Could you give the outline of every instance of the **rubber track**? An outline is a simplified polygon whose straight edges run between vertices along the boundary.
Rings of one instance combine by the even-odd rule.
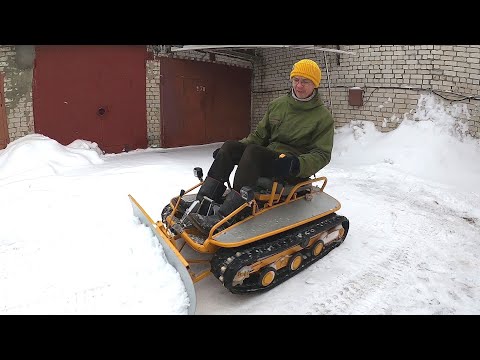
[[[223,285],[231,292],[235,294],[241,294],[265,292],[280,284],[322,258],[335,248],[341,244],[347,235],[349,226],[349,220],[345,217],[333,213],[324,218],[319,222],[314,222],[303,225],[302,226],[257,242],[240,247],[234,248],[221,248],[214,255],[211,260],[211,272],[218,278],[223,275]],[[237,272],[244,267],[254,263],[266,257],[274,255],[299,244],[317,234],[333,228],[340,224],[344,227],[345,232],[341,239],[333,241],[326,245],[324,249],[320,255],[316,257],[312,256],[310,248],[305,248],[300,251],[304,256],[302,263],[298,269],[293,272],[288,270],[288,265],[277,271],[274,281],[269,285],[265,287],[260,285],[258,272],[243,280],[243,283],[233,286],[232,282]],[[226,266],[226,270],[222,273],[221,268]],[[304,234],[308,230],[308,235]]]

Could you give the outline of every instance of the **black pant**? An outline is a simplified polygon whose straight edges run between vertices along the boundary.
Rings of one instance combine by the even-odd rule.
[[[272,163],[280,154],[265,147],[253,144],[246,145],[237,141],[229,140],[224,143],[217,154],[215,159],[207,175],[222,182],[226,182],[234,168],[235,165],[239,165],[235,174],[233,187],[237,192],[244,186],[249,186],[253,188],[259,177],[273,177]]]

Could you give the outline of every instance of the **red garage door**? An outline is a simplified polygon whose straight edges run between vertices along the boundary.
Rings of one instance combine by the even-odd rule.
[[[160,59],[161,84],[160,89],[161,99],[162,147],[174,147],[203,144],[228,140],[237,140],[247,136],[250,130],[251,112],[251,88],[252,70],[228,65],[202,62],[197,61],[164,57]]]
[[[147,52],[145,46],[76,46],[36,46],[33,91],[33,103],[35,132],[52,138],[66,145],[77,139],[81,139],[95,142],[106,152],[118,152],[147,147],[146,106],[146,69],[145,65]]]

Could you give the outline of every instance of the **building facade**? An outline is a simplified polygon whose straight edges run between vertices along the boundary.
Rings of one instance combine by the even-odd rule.
[[[356,55],[348,54],[287,48],[255,48],[255,56],[250,59],[241,59],[200,51],[170,53],[161,47],[148,47],[149,56],[146,61],[146,115],[148,146],[161,147],[162,130],[160,85],[161,81],[159,60],[162,56],[223,64],[252,69],[251,104],[251,125],[253,129],[263,116],[269,101],[287,92],[290,86],[289,75],[293,63],[302,58],[307,57],[317,61],[322,68],[321,97],[333,113],[337,128],[355,120],[371,120],[380,131],[389,131],[396,128],[405,116],[415,110],[420,95],[432,93],[448,103],[465,104],[468,111],[459,121],[465,122],[471,135],[480,139],[480,45],[344,45],[323,47],[352,52]],[[0,45],[0,72],[3,76],[4,109],[10,142],[36,131],[32,97],[32,87],[34,79],[35,46]],[[360,103],[352,104],[352,92],[361,92]],[[224,126],[228,126],[227,118]]]

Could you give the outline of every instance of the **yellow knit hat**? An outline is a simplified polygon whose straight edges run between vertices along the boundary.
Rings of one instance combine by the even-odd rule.
[[[296,76],[300,76],[309,79],[314,83],[315,87],[319,86],[321,79],[321,70],[316,62],[309,59],[302,59],[294,64],[292,70],[290,74],[290,79]]]

